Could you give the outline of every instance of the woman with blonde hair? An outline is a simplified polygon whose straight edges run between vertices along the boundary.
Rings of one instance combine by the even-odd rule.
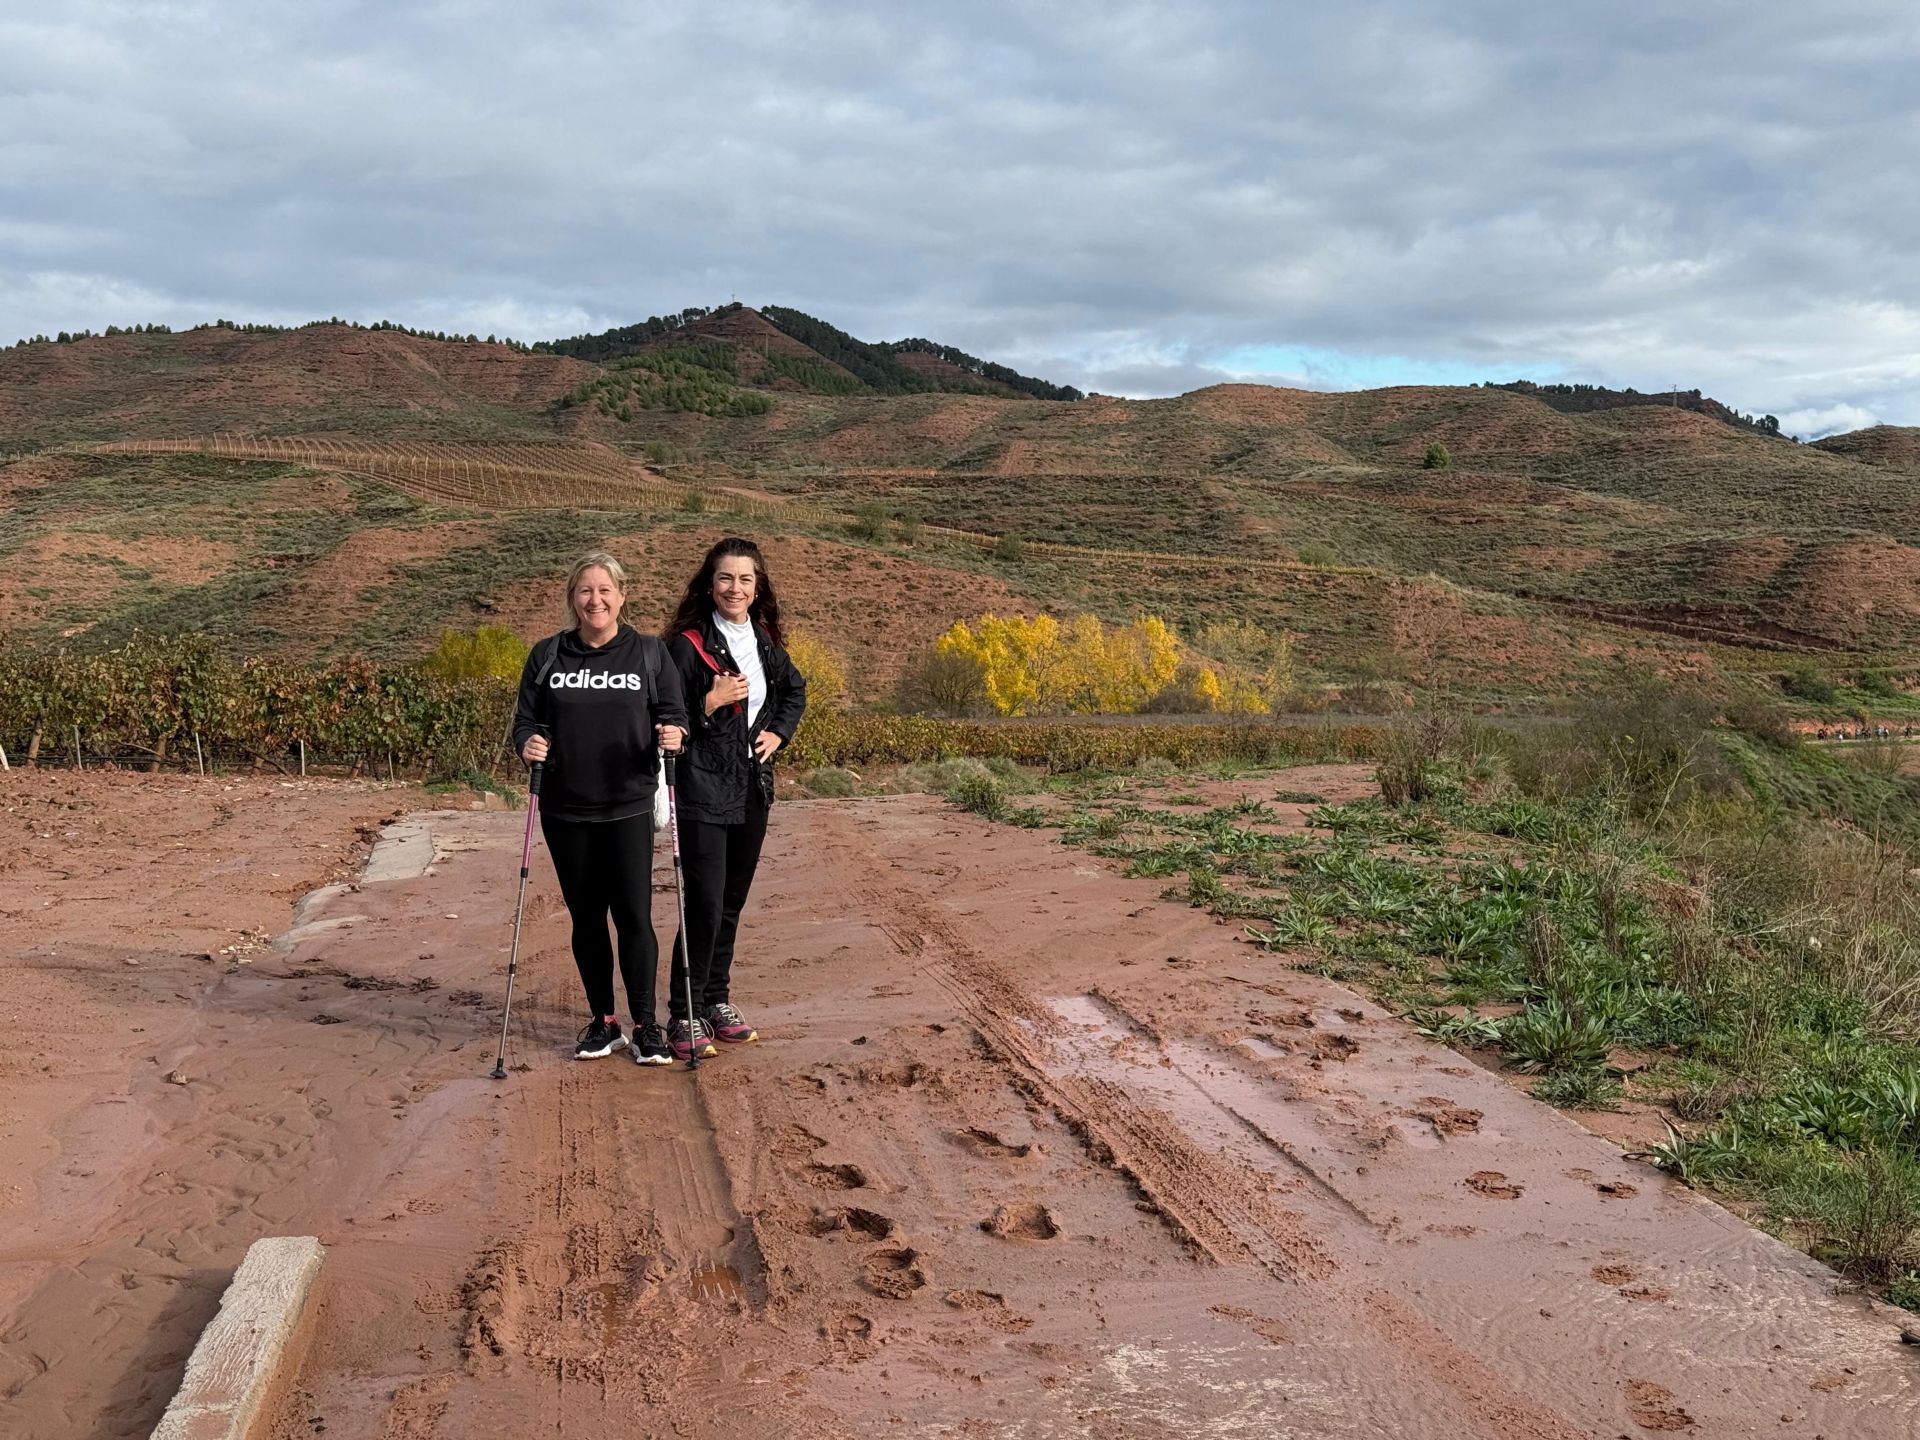
[[[670,1052],[657,1020],[655,998],[658,957],[651,913],[652,818],[659,752],[680,750],[688,723],[679,673],[662,642],[621,622],[628,575],[618,560],[602,550],[581,556],[567,578],[567,605],[573,624],[533,646],[521,676],[513,733],[515,749],[528,763],[545,765],[539,819],[572,922],[572,950],[592,1015],[576,1041],[576,1058],[601,1058],[628,1044],[615,1010],[609,916],[618,935],[618,963],[630,1007],[632,1056],[640,1064],[670,1064]]]

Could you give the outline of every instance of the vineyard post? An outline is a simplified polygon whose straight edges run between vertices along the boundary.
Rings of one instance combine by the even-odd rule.
[[[4,745],[0,743],[0,771],[9,771],[11,767],[8,762],[5,750]]]
[[[194,741],[197,772],[202,778],[207,773],[199,733],[194,731]]]
[[[298,740],[300,763],[300,775],[304,778],[307,773],[307,756],[305,743],[303,738]]]
[[[76,724],[73,729],[76,768],[80,771],[84,771],[84,759],[81,744],[81,736],[80,729]]]

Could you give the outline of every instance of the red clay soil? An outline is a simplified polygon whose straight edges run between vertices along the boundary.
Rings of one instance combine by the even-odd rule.
[[[224,542],[185,535],[129,537],[97,535],[84,530],[64,529],[37,537],[8,555],[0,580],[0,628],[34,625],[49,618],[96,613],[112,604],[116,596],[140,583],[154,582],[168,586],[198,585],[229,571],[236,561],[235,547]],[[145,578],[136,582],[129,570]]]
[[[57,785],[29,779],[36,870],[9,889],[10,979],[43,987],[17,1009],[7,1112],[31,1115],[4,1143],[20,1192],[0,1218],[0,1431],[10,1436],[145,1435],[244,1246],[261,1233],[316,1233],[330,1246],[309,1346],[270,1433],[365,1437],[1006,1435],[1623,1436],[1908,1436],[1920,1415],[1920,1380],[1889,1313],[1835,1292],[1834,1277],[1352,995],[1237,940],[1237,932],[1028,831],[993,826],[922,797],[782,805],[747,925],[734,991],[763,1034],[692,1074],[569,1058],[581,1007],[550,869],[537,857],[508,1080],[489,1080],[521,817],[456,811],[406,822],[431,842],[428,873],[322,893],[278,942],[239,965],[174,956],[198,911],[310,857],[321,878],[378,794],[247,790],[218,833],[257,831],[257,854],[214,853],[205,901],[172,854],[176,813],[206,813],[192,782],[127,777],[83,797],[127,818],[62,876]],[[160,946],[139,952],[22,935],[29,914],[95,903],[122,917],[69,925],[123,934],[134,894]],[[1343,777],[1271,776],[1265,794]]]

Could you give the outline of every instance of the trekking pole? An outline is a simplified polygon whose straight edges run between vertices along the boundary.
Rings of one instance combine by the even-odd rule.
[[[668,809],[678,922],[677,944],[681,953],[689,1053],[686,1067],[693,1072],[700,1064],[699,1045],[695,1027],[695,1015],[691,977],[691,959],[684,899],[684,876],[678,828],[676,767],[679,751],[662,752],[668,792]]]
[[[543,763],[535,762],[530,765],[528,808],[508,972],[506,995],[496,1061],[490,1077],[499,1081],[507,1078],[504,1058],[517,963],[517,952],[521,935],[524,900],[529,871],[531,839],[543,773]]]

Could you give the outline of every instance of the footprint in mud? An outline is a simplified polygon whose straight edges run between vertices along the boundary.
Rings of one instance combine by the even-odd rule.
[[[826,1143],[824,1138],[798,1124],[788,1123],[771,1133],[767,1140],[767,1148],[774,1154],[785,1156],[798,1156],[807,1154],[824,1147]]]
[[[1525,1189],[1522,1185],[1510,1182],[1502,1172],[1484,1170],[1475,1172],[1463,1182],[1468,1188],[1491,1198],[1518,1199]]]
[[[1247,1010],[1246,1017],[1249,1023],[1257,1026],[1311,1029],[1316,1027],[1311,1011],[1303,1008],[1279,1012],[1257,1009]]]
[[[1344,1034],[1334,1033],[1324,1033],[1316,1036],[1310,1052],[1316,1061],[1331,1060],[1343,1063],[1361,1050],[1360,1044]]]
[[[992,1131],[979,1128],[970,1128],[953,1132],[952,1137],[957,1144],[975,1154],[988,1156],[1022,1158],[1030,1154],[1034,1146],[1025,1143],[1015,1144],[1007,1141]]]
[[[919,1252],[909,1248],[891,1248],[873,1251],[862,1265],[862,1278],[869,1289],[884,1298],[903,1299],[925,1286],[927,1278],[919,1265]]]
[[[862,1064],[855,1071],[856,1077],[864,1084],[871,1086],[889,1086],[901,1088],[913,1088],[939,1079],[939,1073],[918,1062],[901,1065],[888,1062],[875,1061]]]
[[[1019,1333],[1031,1327],[1032,1319],[1009,1310],[1001,1293],[976,1289],[949,1291],[944,1298],[948,1305],[968,1313],[982,1323],[1007,1333]]]
[[[1019,1240],[1051,1240],[1060,1234],[1059,1228],[1047,1207],[1037,1203],[999,1206],[989,1219],[981,1222],[981,1229],[998,1237]]]
[[[847,1190],[863,1188],[869,1183],[865,1172],[855,1165],[849,1164],[830,1165],[818,1162],[809,1165],[804,1173],[804,1178],[817,1188]]]
[[[892,1219],[877,1212],[856,1207],[825,1210],[816,1209],[808,1225],[808,1232],[813,1236],[823,1238],[841,1236],[874,1240],[885,1240],[893,1237],[897,1227]]]
[[[1664,1287],[1651,1283],[1636,1283],[1640,1278],[1636,1270],[1629,1264],[1613,1262],[1594,1266],[1590,1271],[1591,1278],[1603,1285],[1614,1287],[1622,1298],[1641,1303],[1665,1303],[1671,1299],[1671,1292]]]
[[[856,1349],[864,1349],[870,1344],[874,1328],[872,1319],[856,1312],[851,1312],[831,1317],[821,1324],[821,1332],[828,1340],[836,1344]]]
[[[1484,1113],[1477,1109],[1458,1105],[1446,1097],[1421,1096],[1411,1113],[1417,1118],[1426,1120],[1443,1139],[1479,1131]]]
[[[1665,1387],[1645,1379],[1629,1379],[1624,1384],[1629,1411],[1636,1424],[1647,1430],[1672,1433],[1694,1430],[1696,1422]]]

